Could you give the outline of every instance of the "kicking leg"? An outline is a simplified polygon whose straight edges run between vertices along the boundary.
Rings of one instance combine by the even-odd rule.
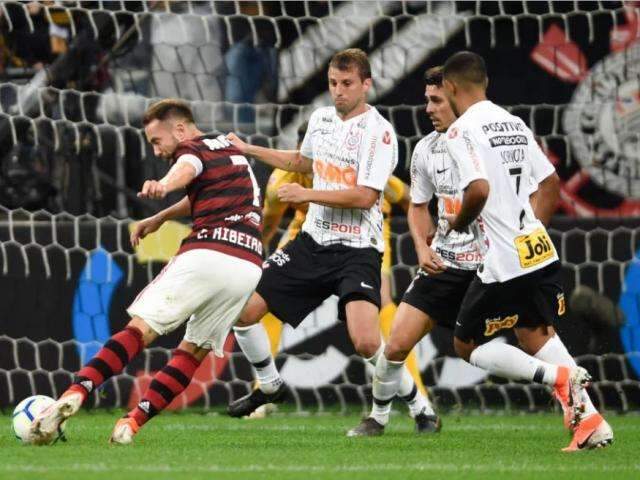
[[[54,404],[43,411],[34,421],[31,428],[31,434],[35,443],[47,443],[51,436],[55,434],[60,424],[78,411],[89,394],[111,377],[120,373],[129,362],[145,347],[157,338],[158,334],[150,328],[142,318],[134,316],[127,326],[121,331],[111,337],[98,352],[76,375],[73,383]]]

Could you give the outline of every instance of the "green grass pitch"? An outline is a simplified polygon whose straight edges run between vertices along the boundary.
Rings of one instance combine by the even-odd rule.
[[[191,412],[167,413],[155,418],[140,431],[133,445],[126,447],[110,446],[107,440],[119,412],[96,411],[79,415],[71,420],[67,428],[68,442],[46,447],[23,446],[12,435],[9,415],[2,416],[5,427],[0,438],[0,479],[107,479],[111,480],[178,479],[364,479],[392,478],[403,479],[486,479],[507,478],[530,479],[640,479],[640,416],[609,416],[615,434],[615,444],[607,449],[567,454],[559,451],[568,443],[567,433],[562,429],[560,416],[550,415],[446,415],[442,433],[430,436],[415,436],[411,420],[403,415],[395,415],[384,437],[351,439],[344,436],[345,431],[359,422],[359,416],[305,416],[281,415],[262,420],[237,420],[218,415]]]

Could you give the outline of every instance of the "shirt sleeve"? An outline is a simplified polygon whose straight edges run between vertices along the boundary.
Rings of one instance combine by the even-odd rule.
[[[530,143],[529,149],[530,155],[532,176],[536,184],[540,183],[555,172],[555,167],[551,163],[538,144],[533,137],[533,134],[529,138]]]
[[[480,156],[480,149],[471,131],[463,126],[457,126],[453,124],[446,133],[446,143],[448,151],[458,169],[460,180],[459,189],[464,190],[473,180],[483,179],[488,180],[484,163]]]
[[[184,153],[178,157],[175,163],[178,164],[183,162],[191,164],[195,168],[196,172],[196,177],[200,175],[203,170],[203,165],[201,160],[195,155],[187,153]]]
[[[369,187],[379,191],[383,191],[398,161],[398,147],[396,135],[390,125],[380,124],[367,133],[362,140],[360,154],[358,170],[357,184],[363,186]]]
[[[312,137],[313,133],[316,128],[316,119],[318,115],[318,110],[314,111],[309,119],[308,126],[304,138],[300,147],[300,154],[306,158],[313,159],[313,150]]]
[[[435,186],[428,175],[426,159],[425,154],[422,149],[420,144],[416,146],[412,155],[410,168],[411,180],[410,195],[412,203],[416,204],[420,204],[429,202],[435,193]]]

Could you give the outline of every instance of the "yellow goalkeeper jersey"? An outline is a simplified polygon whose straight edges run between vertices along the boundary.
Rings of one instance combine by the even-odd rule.
[[[289,204],[278,199],[277,192],[278,188],[283,185],[289,183],[297,183],[306,188],[312,188],[312,175],[299,172],[292,172],[279,169],[274,169],[270,177],[266,188],[263,212],[263,216],[268,223],[270,217],[276,217],[279,224],[279,220],[289,207],[294,208],[295,212],[294,216],[278,243],[278,249],[297,236],[305,220],[308,204]]]

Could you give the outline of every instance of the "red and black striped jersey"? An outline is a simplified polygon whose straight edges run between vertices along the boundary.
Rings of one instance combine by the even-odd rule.
[[[186,160],[200,168],[195,169],[200,172],[186,188],[190,203],[193,223],[192,232],[183,241],[178,253],[199,248],[211,249],[249,261],[261,267],[262,259],[260,190],[250,165],[244,155],[221,135],[217,137],[204,136],[181,142],[174,153],[174,162]]]

